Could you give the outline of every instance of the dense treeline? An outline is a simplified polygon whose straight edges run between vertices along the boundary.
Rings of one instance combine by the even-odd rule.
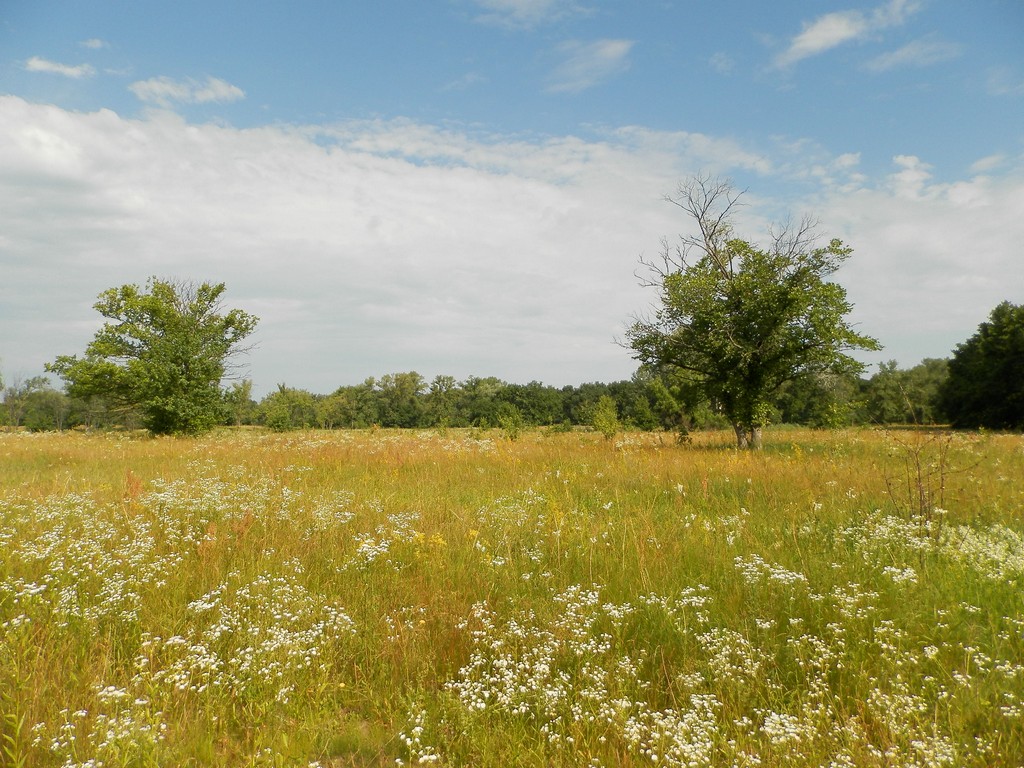
[[[569,427],[594,424],[602,403],[612,402],[619,426],[630,429],[679,431],[728,426],[727,419],[712,406],[701,401],[687,384],[641,366],[631,380],[557,387],[534,381],[526,384],[509,383],[496,378],[470,377],[463,381],[442,374],[429,381],[416,372],[393,373],[320,395],[284,384],[258,401],[253,398],[251,381],[234,382],[224,393],[224,425],[263,425],[271,429],[396,427],[401,428],[469,427],[502,429],[513,434],[526,427]],[[929,424],[947,421],[940,407],[940,392],[948,377],[948,360],[929,359],[909,369],[900,369],[895,362],[884,363],[870,379],[853,376],[822,376],[785,385],[774,402],[773,422],[828,427],[862,424]],[[0,423],[35,431],[74,428],[140,427],[143,423],[138,413],[111,405],[102,398],[75,398],[53,388],[45,376],[9,381],[4,389]]]

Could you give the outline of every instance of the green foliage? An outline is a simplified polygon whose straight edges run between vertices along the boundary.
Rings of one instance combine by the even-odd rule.
[[[352,415],[352,403],[346,395],[340,393],[336,393],[331,395],[317,399],[315,403],[315,414],[317,426],[324,429],[330,429],[339,427],[349,422]]]
[[[69,397],[69,403],[68,426],[73,427],[83,427],[87,430],[119,427],[129,429],[135,429],[141,426],[138,413],[136,409],[122,407],[115,409],[106,398],[99,396],[91,396],[86,398]]]
[[[564,386],[561,391],[563,404],[563,411],[567,419],[574,424],[583,425],[588,424],[593,407],[599,397],[608,393],[607,385],[599,383],[585,383],[578,386]]]
[[[455,378],[449,375],[438,375],[431,381],[424,409],[427,415],[428,422],[435,426],[445,427],[452,424],[454,416],[457,384]]]
[[[525,422],[536,425],[546,426],[559,422],[563,417],[563,400],[560,392],[556,388],[544,385],[537,381],[533,381],[526,385],[514,384],[506,384],[497,395],[500,400],[511,404],[522,414]]]
[[[520,410],[514,405],[508,402],[503,402],[498,406],[497,413],[497,422],[502,431],[505,438],[511,441],[517,441],[522,434],[523,429],[525,425],[523,416]]]
[[[869,384],[868,415],[871,420],[880,424],[907,423],[908,401],[903,385],[903,372],[898,367],[897,361],[893,360],[880,364],[878,373],[871,377]]]
[[[264,398],[259,407],[262,423],[274,431],[284,431],[309,428],[318,422],[317,402],[314,395],[307,391],[288,387],[280,383],[277,390]]]
[[[58,430],[64,429],[67,424],[71,406],[71,401],[66,394],[52,389],[47,382],[44,386],[30,393],[27,398],[23,425],[31,431]]]
[[[222,312],[221,301],[225,284],[175,282],[151,278],[143,290],[131,284],[103,291],[94,307],[107,321],[90,342],[83,357],[61,356],[46,367],[66,380],[70,396],[84,398],[100,396],[121,407],[140,409],[145,427],[156,434],[194,434],[206,431],[224,420],[224,401],[219,387],[229,358],[239,351],[238,344],[254,331],[259,319],[238,309]]]
[[[382,425],[410,428],[423,426],[423,405],[421,396],[427,387],[427,383],[419,373],[412,371],[403,373],[387,374],[377,382],[380,406],[380,421]]]
[[[761,428],[769,421],[773,396],[786,383],[812,374],[856,372],[863,367],[845,352],[854,349],[879,349],[877,340],[855,332],[845,319],[852,307],[842,286],[827,280],[852,253],[842,242],[834,238],[825,247],[815,246],[809,221],[775,235],[768,249],[734,237],[731,218],[738,199],[729,184],[700,177],[681,187],[677,196],[668,199],[696,220],[701,236],[684,236],[674,249],[665,243],[661,263],[645,262],[652,276],[646,283],[660,292],[653,318],[637,320],[626,334],[637,359],[657,367],[684,371],[705,398],[717,404],[733,424],[740,444],[758,446]]]
[[[15,377],[12,382],[5,388],[0,387],[3,391],[3,403],[6,411],[7,423],[11,426],[16,427],[21,426],[29,409],[34,396],[50,388],[47,377],[37,376],[24,380],[19,377]]]
[[[497,423],[497,410],[499,402],[499,393],[507,384],[494,377],[469,377],[460,385],[460,396],[457,403],[456,411],[458,423],[466,425],[485,427]]]
[[[822,373],[802,377],[782,385],[775,403],[781,421],[785,423],[832,429],[848,426],[858,420],[861,409],[860,380],[851,373],[839,375]]]
[[[258,423],[279,431],[314,426],[325,429],[381,427],[386,428],[500,428],[509,436],[518,436],[525,428],[559,426],[571,430],[572,426],[589,425],[600,398],[608,397],[615,406],[621,429],[662,429],[719,428],[726,425],[723,417],[698,400],[690,387],[683,396],[678,375],[641,368],[631,380],[555,388],[535,381],[525,385],[507,383],[494,377],[470,377],[460,383],[452,376],[438,375],[427,385],[417,372],[388,374],[378,379],[372,377],[357,385],[340,387],[328,397],[288,388],[288,393],[274,392],[266,396],[255,412],[234,423]],[[225,393],[225,401],[233,414],[238,408],[247,413],[254,404],[246,400],[244,386],[240,385]],[[300,391],[306,405],[298,408],[286,402],[299,396]]]
[[[619,420],[617,407],[614,399],[607,395],[602,395],[595,405],[591,419],[591,425],[607,440],[611,440],[621,428]]]
[[[352,422],[350,426],[361,428],[367,428],[381,423],[381,410],[376,382],[373,377],[369,377],[360,384],[353,387],[339,388],[335,394],[343,394],[349,397],[352,403]]]
[[[688,416],[677,388],[671,388],[667,382],[667,376],[653,376],[649,377],[648,386],[653,398],[652,410],[658,420],[660,427],[665,430],[675,430],[683,433],[687,432],[690,426]]]
[[[256,410],[256,405],[252,398],[252,382],[249,378],[244,380],[233,382],[224,393],[224,400],[230,422],[236,426],[252,423]]]
[[[949,364],[949,377],[941,389],[940,406],[955,427],[982,427],[994,429],[1024,429],[1024,307],[1003,302],[992,311],[988,321],[981,324],[978,330],[970,339],[958,346]]]
[[[869,421],[879,424],[933,424],[940,420],[938,405],[939,393],[948,375],[948,361],[941,359],[927,359],[910,369],[901,371],[894,360],[881,364],[879,372],[872,376],[867,386],[866,416]]]

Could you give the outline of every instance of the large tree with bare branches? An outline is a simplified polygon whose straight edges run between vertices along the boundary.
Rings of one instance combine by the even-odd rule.
[[[259,318],[237,309],[226,311],[221,307],[225,284],[178,282],[151,278],[144,290],[133,284],[105,290],[94,307],[108,320],[98,331],[83,356],[60,356],[46,368],[67,380],[69,395],[81,397],[99,396],[119,405],[140,410],[146,428],[157,434],[193,434],[209,430],[224,418],[224,400],[220,387],[229,359],[241,351],[239,344],[254,331]]]
[[[852,250],[835,238],[820,246],[810,219],[772,232],[765,248],[736,237],[732,223],[741,195],[728,182],[701,176],[681,184],[676,194],[665,198],[694,220],[699,234],[683,235],[675,244],[665,240],[660,260],[642,260],[641,283],[659,291],[658,301],[650,315],[635,319],[626,336],[637,360],[681,374],[699,393],[717,405],[734,426],[739,447],[760,448],[762,427],[767,423],[772,397],[785,382],[816,373],[858,371],[864,367],[846,353],[853,349],[880,349],[876,339],[855,332],[845,318],[852,308],[842,287],[828,279],[850,255]]]

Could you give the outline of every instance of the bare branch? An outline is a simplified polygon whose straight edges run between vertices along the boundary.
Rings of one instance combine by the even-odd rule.
[[[727,246],[733,232],[731,220],[745,190],[736,192],[730,180],[718,179],[702,174],[680,184],[675,195],[666,196],[665,200],[682,209],[697,222],[700,232],[700,237],[689,235],[680,237],[681,244],[679,248],[677,270],[687,267],[686,256],[694,248],[704,256],[710,258],[724,277],[731,277],[733,270],[732,259]]]
[[[769,229],[769,234],[772,240],[771,254],[794,259],[800,254],[812,250],[818,238],[817,234],[818,220],[809,216],[804,216],[795,226],[791,220],[779,226],[772,225]]]

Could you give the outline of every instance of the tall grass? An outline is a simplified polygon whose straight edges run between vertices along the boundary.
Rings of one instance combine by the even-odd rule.
[[[596,434],[527,432],[510,442],[499,432],[227,432],[195,441],[102,435],[0,435],[0,764],[37,766],[350,765],[976,766],[1019,765],[1024,761],[1024,442],[1019,436],[786,430],[771,431],[761,453],[736,452],[727,434],[705,433],[683,447],[657,435],[628,434],[613,443]]]

